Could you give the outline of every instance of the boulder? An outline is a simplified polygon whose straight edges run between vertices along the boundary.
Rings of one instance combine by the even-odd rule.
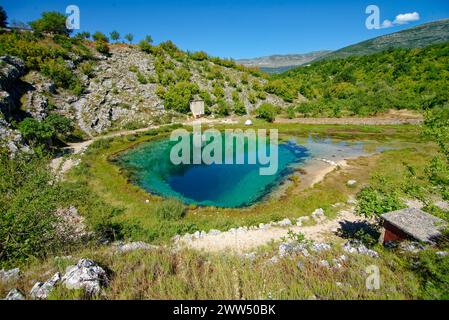
[[[321,208],[317,209],[311,214],[311,215],[313,219],[317,221],[321,221],[325,219],[324,210]]]
[[[284,219],[278,222],[278,225],[282,227],[291,226],[292,224],[291,220],[287,218],[285,219]]]
[[[317,242],[318,243],[313,243],[310,247],[311,250],[315,252],[319,252],[326,251],[331,249],[331,246],[329,244],[325,243],[321,243]]]
[[[0,282],[4,282],[4,283],[17,281],[19,279],[20,273],[20,269],[18,268],[13,268],[15,269],[3,270],[5,269],[0,270]]]
[[[100,293],[101,289],[109,284],[109,280],[105,270],[92,260],[83,258],[84,259],[80,259],[76,265],[68,267],[65,274],[62,278],[62,283],[65,285],[67,289],[83,289],[89,295],[96,295]]]
[[[160,247],[153,245],[140,241],[136,241],[138,242],[123,243],[119,243],[115,244],[118,252],[123,253],[138,250],[148,250],[157,249]]]
[[[378,258],[379,254],[375,251],[367,248],[364,244],[363,244],[358,241],[353,240],[346,242],[343,247],[343,250],[348,253],[360,254],[369,256],[374,258]]]
[[[6,300],[25,300],[25,296],[23,295],[21,291],[15,288],[12,288],[8,293],[5,299]]]
[[[30,292],[30,296],[34,299],[40,300],[44,300],[47,299],[50,293],[61,280],[61,274],[58,272],[45,282],[37,282],[32,288]]]
[[[245,121],[245,125],[247,126],[251,126],[253,124],[252,120],[249,119]]]
[[[353,187],[357,184],[357,181],[355,180],[348,180],[346,184],[348,185],[346,186]]]

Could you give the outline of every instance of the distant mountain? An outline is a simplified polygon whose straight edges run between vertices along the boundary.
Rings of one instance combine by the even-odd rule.
[[[316,51],[308,53],[302,54],[273,55],[249,59],[244,59],[236,60],[236,62],[245,66],[252,67],[259,67],[263,71],[270,73],[277,73],[285,71],[294,67],[306,64],[323,56],[332,52],[327,50],[323,50],[321,51]]]
[[[446,19],[420,25],[416,27],[411,28],[390,34],[378,37],[339,49],[321,57],[317,57],[316,60],[345,58],[351,56],[359,56],[371,54],[387,50],[391,48],[418,48],[430,45],[449,41],[449,19]]]

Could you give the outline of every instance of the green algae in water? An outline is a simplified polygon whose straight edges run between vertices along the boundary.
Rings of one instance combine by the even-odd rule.
[[[170,160],[171,147],[177,143],[165,139],[156,141],[145,143],[123,154],[117,159],[120,165],[130,172],[134,182],[150,193],[156,194],[166,197],[175,197],[188,204],[195,204],[205,206],[228,207],[241,207],[250,205],[264,197],[288,175],[294,170],[294,166],[299,164],[306,160],[310,155],[306,147],[290,142],[278,145],[278,169],[275,175],[259,175],[259,169],[269,165],[261,165],[257,159],[256,164],[248,164],[248,159],[253,152],[257,154],[257,149],[250,151],[245,140],[244,156],[244,164],[235,164],[237,150],[234,145],[234,164],[213,164],[209,165],[203,164],[188,164],[174,165]],[[222,133],[223,161],[225,154],[225,135]],[[267,154],[270,149],[267,142]]]

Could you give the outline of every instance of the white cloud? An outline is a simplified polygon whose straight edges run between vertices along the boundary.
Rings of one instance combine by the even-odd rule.
[[[385,28],[389,28],[393,26],[393,24],[390,20],[386,19],[387,20],[384,20],[381,27],[382,29]]]
[[[407,23],[420,20],[420,16],[418,12],[414,12],[412,13],[406,13],[397,15],[394,21],[392,22],[395,24],[401,25],[403,24],[407,24]]]

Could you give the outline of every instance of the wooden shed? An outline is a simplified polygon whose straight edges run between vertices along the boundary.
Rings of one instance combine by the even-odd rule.
[[[415,240],[428,243],[435,243],[441,236],[442,229],[447,225],[445,221],[416,208],[406,208],[400,210],[389,212],[382,215],[384,231],[383,232],[380,241],[385,244],[390,241]]]

